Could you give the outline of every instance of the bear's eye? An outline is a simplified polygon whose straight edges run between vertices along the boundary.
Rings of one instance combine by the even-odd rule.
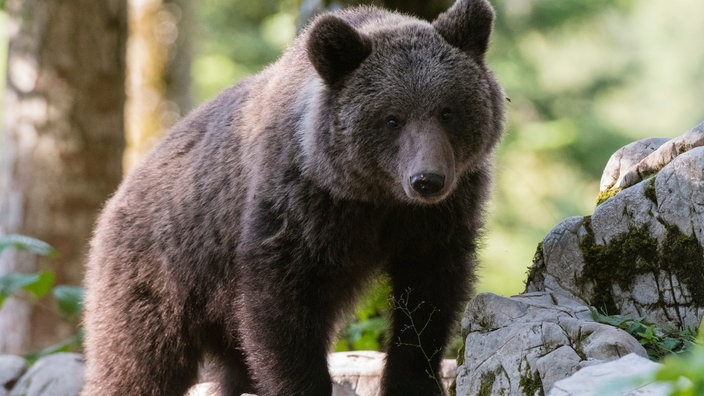
[[[395,116],[391,115],[391,116],[386,117],[385,121],[387,126],[391,128],[398,128],[400,125],[400,123],[399,119]]]
[[[441,110],[440,117],[442,121],[449,121],[452,119],[453,115],[452,110],[449,109],[449,108],[445,108]]]

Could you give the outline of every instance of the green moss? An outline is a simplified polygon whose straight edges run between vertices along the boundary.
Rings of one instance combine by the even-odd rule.
[[[457,367],[459,367],[464,364],[464,358],[466,343],[463,341],[459,350],[458,349],[457,363]],[[448,390],[450,396],[456,396],[456,384],[457,378],[455,377]]]
[[[614,196],[622,190],[621,188],[609,188],[609,189],[602,191],[600,191],[597,197],[596,204],[597,207],[610,198]]]
[[[538,372],[537,371],[533,371],[526,357],[523,357],[523,359],[519,364],[519,371],[522,373],[519,381],[519,387],[524,395],[529,396],[539,395],[544,396],[544,391],[542,381]]]
[[[596,201],[596,206],[600,205],[623,190],[622,188],[616,188],[612,187],[600,192],[597,197]],[[650,200],[657,205],[657,198],[655,188],[655,182],[656,178],[654,174],[653,176],[651,176],[648,184],[645,189],[645,196]]]
[[[626,233],[615,238],[605,245],[600,245],[595,242],[589,221],[584,221],[588,233],[579,243],[585,262],[581,283],[582,287],[589,283],[593,284],[594,295],[590,304],[611,315],[619,313],[613,298],[612,285],[617,283],[622,290],[630,290],[637,275],[649,273],[658,278],[661,271],[675,275],[681,283],[685,285],[692,295],[695,305],[704,306],[704,254],[696,238],[684,234],[675,226],[667,226],[667,234],[661,246],[651,234],[648,226],[633,228]]]
[[[591,333],[581,331],[584,330],[580,327],[578,331],[577,337],[572,341],[573,347],[574,352],[579,356],[581,360],[585,361],[589,359],[589,358],[584,351],[585,348],[583,346],[585,341]]]
[[[546,269],[543,250],[543,243],[542,241],[537,245],[532,264],[528,269],[527,278],[526,276],[525,286],[532,284],[539,285],[543,285],[544,281],[545,273]]]
[[[681,283],[685,284],[692,297],[693,302],[698,306],[704,306],[704,250],[695,237],[684,234],[675,225],[668,225],[666,237],[663,243],[661,254],[661,259],[664,269],[674,274]]]
[[[648,227],[632,228],[629,232],[614,239],[608,244],[604,246],[596,244],[590,228],[588,234],[581,240],[580,245],[585,261],[581,286],[588,282],[594,283],[594,294],[591,304],[610,314],[614,314],[619,312],[615,304],[612,293],[612,284],[617,283],[622,290],[629,290],[635,275],[653,271],[657,265],[657,240],[651,237]]]
[[[458,367],[464,364],[464,357],[466,345],[464,340],[459,350],[458,349],[457,364]]]
[[[491,396],[492,394],[493,386],[497,376],[497,373],[493,372],[489,372],[484,374],[481,379],[481,384],[477,396]]]
[[[646,198],[647,198],[651,201],[656,205],[658,204],[656,191],[655,188],[655,177],[652,177],[649,182],[645,189],[644,193]]]

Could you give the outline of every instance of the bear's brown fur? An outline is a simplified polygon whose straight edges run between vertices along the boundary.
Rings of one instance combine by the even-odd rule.
[[[325,359],[338,321],[351,308],[356,295],[372,276],[382,271],[390,276],[394,298],[409,308],[393,310],[391,337],[382,383],[383,395],[430,395],[442,393],[433,379],[452,324],[472,285],[476,241],[490,178],[490,155],[502,132],[504,95],[484,61],[494,12],[486,0],[461,0],[431,23],[368,6],[324,15],[315,19],[274,65],[234,86],[178,123],[160,145],[125,180],[100,217],[92,244],[86,277],[86,395],[182,395],[196,379],[198,363],[206,353],[221,363],[223,395],[238,395],[244,391],[265,395],[331,395],[331,384]]]

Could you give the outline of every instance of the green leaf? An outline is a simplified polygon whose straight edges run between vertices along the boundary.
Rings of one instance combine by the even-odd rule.
[[[692,349],[695,341],[695,332],[690,329],[678,329],[674,327],[661,327],[653,323],[645,321],[641,318],[632,319],[621,315],[607,315],[600,313],[595,307],[589,307],[593,319],[597,322],[614,326],[626,331],[637,339],[646,350],[651,360],[659,361],[667,355],[674,353],[681,353]]]
[[[40,240],[28,236],[13,234],[0,236],[0,252],[4,251],[5,249],[12,248],[31,252],[37,254],[54,258],[58,256],[58,252],[50,245]]]
[[[333,350],[335,352],[340,352],[349,351],[350,349],[349,345],[346,339],[344,338],[339,338],[335,343]]]
[[[26,291],[34,295],[35,297],[40,298],[48,295],[52,288],[55,280],[55,276],[54,272],[50,271],[43,271],[33,275],[37,276],[36,280],[21,287]]]
[[[662,341],[662,348],[669,352],[673,352],[677,346],[678,347],[680,345],[681,341],[671,337],[665,337]]]
[[[82,345],[84,336],[82,331],[80,331],[75,335],[70,337],[58,343],[45,348],[31,354],[25,355],[25,358],[32,364],[42,357],[52,354],[62,352],[69,352],[76,351],[80,350]]]
[[[60,285],[54,288],[53,295],[56,300],[61,312],[68,316],[74,316],[80,313],[83,307],[83,302],[84,288],[76,286]]]
[[[635,321],[630,321],[627,326],[620,327],[625,330],[631,334],[650,334],[647,332],[653,329],[647,327],[643,324]]]
[[[382,333],[388,329],[388,321],[382,316],[351,324],[349,328],[349,340],[355,350],[370,349],[375,350],[379,350],[379,339]]]
[[[54,273],[50,271],[44,271],[39,273],[31,274],[10,273],[0,277],[0,308],[5,300],[13,295],[18,291],[22,289],[30,293],[36,297],[40,298],[48,294],[54,282]]]

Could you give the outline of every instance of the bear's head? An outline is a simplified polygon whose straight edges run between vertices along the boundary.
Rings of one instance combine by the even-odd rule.
[[[464,174],[486,169],[492,151],[499,139],[503,128],[503,93],[484,61],[493,21],[494,11],[486,0],[461,0],[431,23],[373,8],[361,8],[321,16],[310,26],[306,44],[308,57],[318,76],[318,107],[323,107],[318,116],[314,145],[327,156],[327,184],[336,194],[346,198],[378,202],[393,200],[418,204],[434,204],[448,197],[455,189]]]

